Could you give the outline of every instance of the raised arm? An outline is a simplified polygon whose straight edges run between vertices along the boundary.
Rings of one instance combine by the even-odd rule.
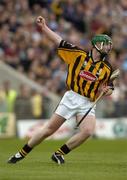
[[[59,46],[60,43],[62,39],[59,35],[51,30],[46,24],[46,23],[45,19],[41,16],[39,16],[38,18],[37,16],[36,22],[37,24],[45,35],[53,42],[57,45]]]

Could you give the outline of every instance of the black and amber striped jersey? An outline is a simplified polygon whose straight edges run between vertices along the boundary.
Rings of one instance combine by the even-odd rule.
[[[90,52],[86,52],[83,50],[74,45],[71,44],[66,41],[62,40],[58,48],[58,54],[63,61],[68,64],[68,73],[67,77],[66,82],[68,89],[70,89],[78,93],[83,96],[88,97],[91,101],[95,101],[96,97],[97,99],[97,94],[99,87],[103,84],[108,83],[108,81],[112,72],[112,68],[110,64],[107,60],[103,59],[96,62],[92,59],[92,53]]]

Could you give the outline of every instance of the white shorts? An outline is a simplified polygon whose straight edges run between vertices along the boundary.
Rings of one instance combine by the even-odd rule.
[[[70,90],[66,92],[60,102],[55,112],[57,114],[65,118],[66,119],[70,119],[71,117],[80,115],[83,116],[89,109],[93,104],[94,103],[90,101],[89,98],[87,98],[71,90]],[[95,116],[95,111],[96,105],[89,113],[89,115]]]

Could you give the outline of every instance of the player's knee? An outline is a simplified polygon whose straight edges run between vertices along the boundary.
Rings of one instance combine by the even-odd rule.
[[[88,137],[92,136],[94,132],[95,131],[91,128],[87,128],[83,131],[82,132],[82,136],[85,137],[87,136]]]
[[[45,138],[53,134],[54,133],[54,129],[53,129],[49,127],[47,129],[46,127],[44,134]]]

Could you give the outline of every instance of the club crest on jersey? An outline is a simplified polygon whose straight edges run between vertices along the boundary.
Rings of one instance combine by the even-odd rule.
[[[90,72],[88,71],[82,70],[79,74],[79,76],[88,81],[94,82],[97,78],[97,77]]]

